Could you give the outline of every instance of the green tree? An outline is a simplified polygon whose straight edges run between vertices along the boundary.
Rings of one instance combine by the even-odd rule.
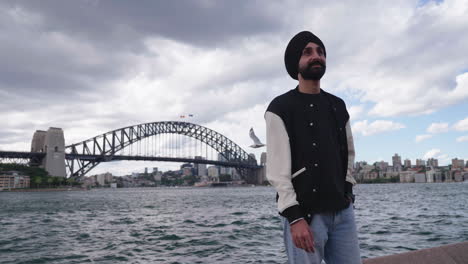
[[[219,180],[222,182],[227,182],[232,180],[232,179],[231,175],[227,174],[220,174],[219,176]]]
[[[46,178],[46,182],[47,182],[50,189],[51,185],[52,184],[54,183],[54,177],[50,176]]]
[[[35,184],[36,188],[40,188],[39,187],[42,183],[43,182],[43,178],[39,176],[35,176],[32,178],[32,182]]]
[[[73,186],[75,183],[75,179],[70,177],[71,178],[66,179],[66,182],[69,184],[67,185]]]

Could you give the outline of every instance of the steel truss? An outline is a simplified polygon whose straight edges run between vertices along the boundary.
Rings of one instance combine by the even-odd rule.
[[[10,151],[0,151],[0,163],[8,163],[23,164],[28,165],[39,166],[40,165],[42,160],[45,156],[45,153],[20,152]]]
[[[136,142],[148,137],[160,134],[179,134],[194,138],[208,145],[222,155],[227,161],[226,165],[236,168],[244,179],[249,178],[252,174],[252,169],[258,168],[257,161],[239,146],[228,138],[217,132],[208,128],[193,123],[173,121],[165,121],[163,122],[155,122],[135,125],[111,131],[89,139],[82,142],[70,145],[65,147],[67,171],[70,176],[77,177],[81,177],[102,162],[106,162],[119,159],[116,154],[128,146]]]

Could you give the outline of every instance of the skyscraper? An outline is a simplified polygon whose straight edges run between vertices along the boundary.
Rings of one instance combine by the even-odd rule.
[[[430,158],[429,158],[427,162],[427,166],[431,166],[435,168],[436,167],[438,167],[438,159]]]
[[[411,160],[407,159],[405,159],[404,162],[404,167],[407,168],[411,168]]]
[[[416,166],[418,167],[422,167],[426,166],[426,164],[425,160],[417,159],[416,160]]]
[[[392,163],[394,171],[398,172],[402,170],[401,156],[399,156],[399,155],[395,153],[395,154],[392,158]]]
[[[199,176],[206,176],[207,174],[207,164],[196,163],[195,166],[196,174]],[[195,156],[195,159],[199,160],[203,160],[206,158],[199,156]]]

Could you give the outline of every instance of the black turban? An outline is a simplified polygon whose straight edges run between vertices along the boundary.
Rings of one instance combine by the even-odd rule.
[[[312,33],[308,31],[302,31],[293,37],[290,41],[286,49],[284,58],[287,71],[292,78],[296,80],[298,79],[298,66],[301,55],[303,50],[307,45],[310,42],[314,43],[323,48],[324,53],[326,57],[326,52],[325,47],[321,40],[316,36]]]

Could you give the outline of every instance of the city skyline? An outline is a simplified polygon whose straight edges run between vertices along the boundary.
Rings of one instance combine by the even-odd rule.
[[[33,2],[15,1],[0,3],[2,26],[0,52],[2,56],[0,86],[0,118],[3,122],[0,137],[0,150],[29,150],[33,132],[59,126],[64,130],[66,144],[79,142],[114,129],[142,123],[173,120],[192,122],[212,129],[226,136],[258,159],[265,149],[250,149],[249,129],[253,127],[259,139],[265,143],[265,126],[263,116],[268,104],[274,97],[294,88],[297,83],[288,76],[284,67],[283,55],[287,43],[293,35],[302,30],[310,30],[322,38],[327,50],[327,71],[320,84],[324,89],[343,98],[349,110],[356,148],[356,161],[363,160],[370,162],[389,160],[395,152],[410,160],[437,158],[440,165],[450,164],[451,158],[468,159],[468,63],[461,54],[468,54],[468,2],[459,0],[435,1],[420,0],[388,2],[369,0],[352,3],[336,1],[308,2],[287,1],[280,4],[268,1],[251,3],[199,1],[185,3],[144,1],[137,5],[126,2],[85,1],[61,3],[50,1]],[[119,174],[146,167],[175,168],[181,164],[154,162],[116,162],[97,166],[91,173],[113,172]]]

